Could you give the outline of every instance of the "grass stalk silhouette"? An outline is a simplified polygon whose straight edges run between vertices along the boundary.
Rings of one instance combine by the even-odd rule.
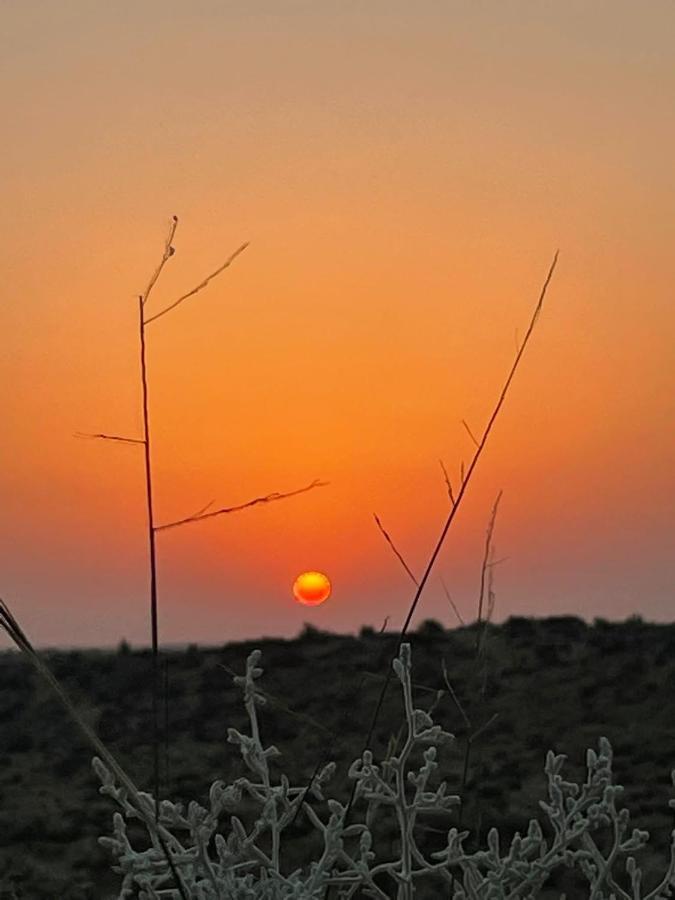
[[[160,701],[162,690],[162,681],[159,660],[159,615],[156,535],[160,531],[186,525],[205,519],[241,511],[254,506],[289,498],[327,484],[316,479],[305,487],[284,493],[274,492],[236,505],[226,506],[207,512],[212,503],[193,515],[157,526],[155,512],[152,443],[148,378],[146,329],[148,325],[174,310],[182,303],[198,294],[231,265],[236,258],[247,248],[248,243],[242,244],[217,268],[191,289],[152,315],[147,313],[147,304],[168,262],[176,254],[173,244],[178,226],[178,217],[173,215],[164,245],[163,253],[144,290],[138,297],[138,324],[142,433],[140,438],[102,433],[78,433],[77,437],[86,437],[137,445],[143,448],[147,531],[152,679],[153,788],[156,804],[156,814],[159,815],[160,785]],[[164,737],[166,754],[168,759],[168,733]]]
[[[375,729],[392,676],[392,664],[399,654],[410,624],[430,575],[473,476],[474,472],[486,446],[495,423],[501,411],[542,309],[546,295],[558,261],[558,251],[556,251],[542,286],[527,329],[518,349],[503,386],[467,469],[462,465],[461,483],[456,496],[416,589],[388,667],[387,676],[383,684],[364,743],[364,749],[370,748]],[[353,787],[345,816],[347,821],[351,811],[355,796],[355,789]]]
[[[155,797],[153,810],[147,799],[143,797],[131,778],[80,713],[43,659],[34,647],[5,602],[0,597],[0,627],[8,636],[48,685],[84,738],[98,755],[105,765],[127,792],[127,798],[134,809],[135,814],[142,820],[148,829],[148,833],[153,836],[166,860],[182,900],[190,900],[188,893],[175,866],[169,846],[178,844],[175,837],[159,824],[159,798]],[[174,845],[174,850],[184,854],[184,848]]]

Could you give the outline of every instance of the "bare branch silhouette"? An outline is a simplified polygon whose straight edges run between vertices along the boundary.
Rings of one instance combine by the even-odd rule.
[[[486,586],[488,589],[488,597],[491,591],[491,579],[493,562],[491,562],[493,551],[493,536],[499,504],[504,491],[500,490],[494,502],[487,528],[484,549],[484,554],[481,569],[477,627],[476,647],[477,651],[481,642],[481,629],[484,603],[486,594]]]
[[[449,498],[452,505],[454,506],[455,502],[455,498],[454,493],[450,479],[446,468],[444,463],[442,459],[439,459],[440,466],[443,473],[446,486]]]
[[[146,442],[142,439],[138,439],[121,436],[105,434],[103,433],[86,433],[76,432],[74,436],[79,438],[88,439],[100,439],[135,444],[142,445]]]
[[[241,504],[229,507],[225,507],[209,512],[204,512],[189,516],[182,519],[155,526],[154,531],[156,532],[186,525],[225,514],[237,512],[258,505],[286,499],[309,491],[315,488],[327,486],[328,482],[315,480],[305,487],[284,493],[276,492],[256,498]]]
[[[465,622],[452,598],[448,588],[442,576],[441,575],[440,581],[447,599],[451,605],[461,625],[465,625]]]
[[[249,245],[248,241],[236,249],[225,261],[225,262],[196,286],[163,309],[157,313],[144,319],[144,325],[151,323],[172,310],[176,308],[179,304],[193,296],[205,288],[210,282],[231,265],[231,264]]]
[[[378,516],[374,513],[373,515],[378,528],[386,541],[415,585],[418,583],[415,576],[394,544],[392,539],[383,526]]]
[[[460,506],[476,467],[481,457],[493,427],[500,413],[541,311],[549,285],[553,276],[559,255],[556,251],[543,284],[526,332],[502,388],[467,471],[462,481],[456,501],[447,517],[431,554],[425,570],[416,590],[392,655],[391,661],[397,657],[426,584],[445,541],[447,534]],[[393,669],[390,662],[386,680],[379,696],[364,744],[364,749],[370,749],[373,735],[392,675]],[[354,801],[355,791],[354,786],[345,814],[345,822],[348,818]]]
[[[479,443],[472,431],[466,420],[464,419],[461,420],[469,436],[476,447],[478,447]]]
[[[175,251],[172,244],[178,224],[178,217],[173,215],[168,235],[165,242],[165,246],[163,255],[144,292],[140,296],[141,306],[144,306],[148,299],[153,288],[157,282],[167,261],[173,256]]]
[[[178,217],[173,215],[164,246],[163,253],[143,293],[138,296],[138,324],[141,403],[143,428],[142,439],[129,438],[125,436],[101,433],[81,436],[142,445],[144,452],[144,458],[148,555],[152,678],[152,739],[154,794],[156,801],[155,813],[158,818],[161,797],[159,701],[161,691],[159,657],[159,641],[158,590],[156,536],[157,531],[182,525],[299,494],[324,483],[317,481],[302,489],[284,494],[276,493],[257,498],[242,505],[210,511],[213,501],[192,515],[181,520],[156,527],[153,494],[152,431],[150,425],[149,392],[146,344],[146,325],[174,309],[181,303],[206,288],[208,284],[227,268],[249,244],[243,244],[217,268],[192,289],[158,312],[150,316],[146,315],[146,304],[168,261],[175,253],[173,243],[178,225]],[[164,687],[165,693],[165,757],[168,762],[168,718],[166,712],[168,675],[165,671]]]

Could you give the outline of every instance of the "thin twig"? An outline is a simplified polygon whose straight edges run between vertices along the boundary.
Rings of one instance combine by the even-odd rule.
[[[494,502],[487,528],[484,548],[484,552],[481,569],[476,638],[476,649],[478,652],[481,642],[481,628],[488,572],[491,567],[490,563],[492,552],[492,544],[497,512],[503,492],[504,491],[500,490]]]
[[[174,254],[175,251],[172,244],[178,224],[178,217],[173,215],[168,235],[165,242],[164,253],[145,290],[141,295],[141,306],[143,307],[147,301],[153,288],[157,282],[166,263]]]
[[[452,598],[448,588],[442,576],[440,576],[440,581],[447,599],[451,605],[461,625],[464,626],[465,622]]]
[[[495,422],[501,410],[542,308],[548,287],[552,278],[558,259],[558,251],[556,251],[541,290],[526,333],[507,376],[492,413],[486,425],[481,439],[462,482],[456,501],[447,517],[415,593],[391,658],[392,662],[397,657],[425,586],[444,543],[446,536],[458,510],[487,442]],[[364,744],[364,749],[370,749],[370,745],[393,671],[390,662],[386,680],[381,691]],[[355,790],[354,786],[345,814],[346,821],[353,805]]]
[[[139,346],[142,414],[144,443],[144,465],[146,496],[147,528],[149,577],[152,666],[153,766],[154,790],[156,801],[156,815],[159,816],[160,791],[159,727],[159,703],[160,691],[158,604],[156,549],[154,517],[151,445],[150,437],[149,410],[145,331],[143,315],[143,297],[139,297]]]
[[[419,584],[415,576],[396,547],[391,538],[383,526],[378,516],[374,513],[373,515],[378,528],[403,567],[414,584]]]
[[[442,470],[444,477],[449,499],[453,507],[455,504],[455,498],[451,482],[446,468],[442,459],[439,459],[440,466]]]
[[[159,312],[145,319],[144,324],[148,324],[158,319],[175,308],[184,301],[195,295],[207,286],[210,282],[231,265],[235,258],[239,255],[250,245],[248,241],[239,247],[227,258],[223,264],[205,278],[196,286],[163,309]]]
[[[469,436],[473,442],[476,447],[478,447],[479,443],[465,419],[461,420]]]
[[[223,515],[240,511],[258,505],[282,500],[305,493],[315,488],[326,486],[330,483],[320,480],[315,480],[308,485],[302,488],[284,493],[276,492],[256,498],[241,504],[229,507],[225,507],[209,512],[196,514],[179,520],[155,526],[154,531],[156,532],[186,525]]]
[[[73,435],[78,438],[89,439],[101,439],[120,442],[143,445],[146,442],[142,439],[138,439],[121,436],[105,434],[103,433],[85,433],[77,432]]]

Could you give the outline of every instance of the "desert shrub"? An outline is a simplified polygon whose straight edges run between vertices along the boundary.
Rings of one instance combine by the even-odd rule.
[[[293,786],[285,774],[273,774],[278,749],[262,743],[257,710],[267,702],[256,683],[262,673],[259,650],[249,654],[245,674],[234,679],[242,690],[248,721],[248,731],[229,728],[228,741],[237,747],[248,773],[227,784],[218,780],[211,786],[207,805],[162,801],[157,811],[151,795],[129,791],[97,757],[93,762],[104,794],[113,798],[122,810],[114,814],[113,836],[100,839],[113,855],[122,880],[119,897],[162,900],[234,898],[238,900],[321,900],[328,895],[339,898],[366,896],[387,900],[439,895],[458,900],[524,900],[537,897],[558,871],[576,870],[575,897],[585,896],[597,900],[656,900],[670,896],[675,880],[675,848],[660,880],[647,890],[635,855],[647,844],[648,832],[629,828],[629,812],[618,804],[623,788],[612,783],[612,747],[601,737],[598,752],[587,750],[585,781],[576,783],[562,776],[566,756],[546,753],[547,800],[539,802],[547,821],[529,820],[526,831],[503,843],[495,827],[486,832],[486,846],[470,852],[466,847],[468,832],[459,827],[460,798],[449,793],[446,781],[438,781],[438,748],[451,746],[455,738],[435,723],[429,713],[413,706],[410,646],[404,643],[393,665],[403,694],[404,724],[401,740],[378,762],[368,749],[348,768],[353,787],[353,805],[324,797],[336,767],[330,762],[307,785]],[[285,853],[285,837],[302,813],[305,817],[307,858],[302,865],[289,865]],[[434,893],[423,892],[428,882],[435,886]],[[496,788],[491,782],[483,787],[496,795]]]
[[[416,634],[419,638],[431,640],[438,639],[442,639],[445,635],[445,629],[441,623],[433,619],[426,619],[418,626]]]

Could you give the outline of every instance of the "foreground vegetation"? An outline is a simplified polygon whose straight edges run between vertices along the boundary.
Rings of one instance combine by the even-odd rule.
[[[583,781],[587,749],[605,735],[613,746],[616,781],[626,786],[623,800],[632,813],[632,825],[651,831],[650,845],[639,857],[647,886],[663,873],[670,837],[671,766],[675,765],[675,729],[669,704],[675,679],[675,626],[649,625],[634,619],[621,624],[598,621],[591,628],[572,616],[541,620],[511,619],[499,627],[490,626],[481,653],[476,657],[476,627],[445,631],[435,623],[426,623],[410,638],[413,646],[413,693],[415,706],[434,709],[434,718],[457,738],[437,762],[450,793],[462,795],[462,825],[469,833],[464,849],[485,847],[488,828],[495,825],[506,840],[542,813],[537,804],[548,793],[544,766],[547,749],[569,756],[564,777]],[[104,898],[116,894],[121,878],[110,874],[110,855],[96,840],[110,829],[112,804],[98,794],[90,766],[90,753],[30,667],[15,653],[0,656],[0,897]],[[348,766],[363,751],[363,741],[397,638],[365,629],[359,639],[306,630],[299,639],[259,641],[267,674],[259,683],[267,701],[262,722],[263,744],[276,744],[283,753],[282,765],[292,784],[307,784],[321,759],[338,762],[330,793],[347,803],[351,786],[347,778]],[[203,649],[192,647],[166,654],[169,684],[169,747],[164,760],[166,797],[208,804],[208,787],[219,777],[228,783],[245,773],[239,753],[227,740],[230,726],[245,734],[249,723],[231,674],[243,672],[253,643]],[[151,754],[149,654],[122,645],[116,653],[92,652],[50,653],[49,664],[128,772],[142,788],[151,786]],[[302,812],[287,831],[286,844],[293,867],[313,860],[322,847],[312,824]],[[400,691],[391,685],[372,747],[380,759],[404,718]],[[446,821],[425,834],[429,851],[440,850],[448,843]],[[487,726],[472,743],[465,777],[466,738]],[[563,883],[572,898],[575,883]]]

